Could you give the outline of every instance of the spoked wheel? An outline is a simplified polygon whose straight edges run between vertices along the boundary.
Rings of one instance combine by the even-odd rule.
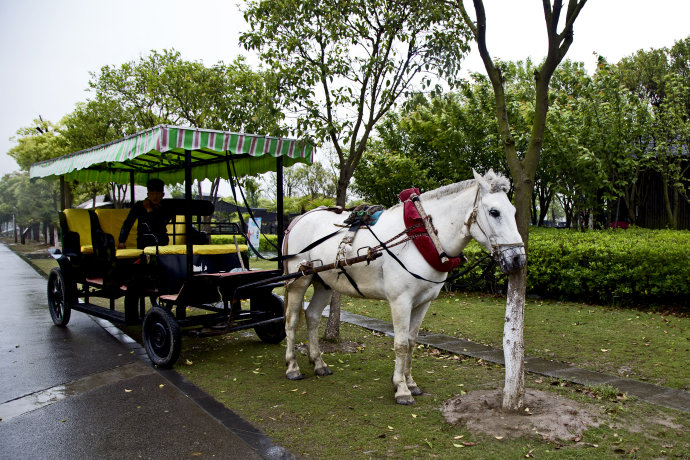
[[[64,277],[60,268],[53,268],[49,274],[47,288],[48,304],[51,317],[55,325],[62,327],[67,325],[71,316],[71,308],[69,290]]]
[[[282,317],[284,316],[284,304],[282,299],[275,294],[272,293],[250,298],[250,312],[255,313],[262,312],[261,318],[256,318],[260,321]],[[285,321],[284,320],[254,327],[255,332],[262,341],[273,344],[279,343],[286,337],[285,328]]]
[[[142,336],[145,348],[148,355],[151,360],[155,365],[166,368],[172,367],[180,355],[181,347],[181,333],[177,321],[169,311],[159,306],[153,306],[145,315],[142,327]]]

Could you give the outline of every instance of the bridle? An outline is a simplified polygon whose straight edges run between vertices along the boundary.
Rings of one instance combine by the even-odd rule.
[[[474,223],[482,234],[484,234],[491,248],[491,257],[495,259],[503,252],[508,249],[524,247],[524,243],[522,241],[513,243],[499,243],[490,235],[495,235],[495,234],[491,221],[486,214],[486,210],[483,210],[484,218],[487,224],[490,228],[491,232],[485,231],[480,224],[477,217],[479,212],[478,204],[481,185],[477,183],[477,189],[474,200],[473,208],[464,224],[467,229],[467,233],[470,234],[471,225]]]

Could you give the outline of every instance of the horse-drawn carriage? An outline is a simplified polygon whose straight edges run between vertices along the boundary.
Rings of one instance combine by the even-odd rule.
[[[319,321],[332,289],[348,295],[387,300],[391,307],[394,331],[395,367],[393,379],[398,404],[412,404],[421,391],[411,376],[411,357],[425,312],[447,279],[447,273],[459,263],[461,250],[474,238],[491,254],[505,274],[524,268],[526,252],[515,222],[515,209],[508,199],[509,180],[492,172],[422,194],[416,188],[401,192],[401,204],[380,212],[375,221],[350,220],[340,209],[317,209],[292,222],[283,246],[282,219],[278,219],[279,248],[285,263],[285,274],[280,270],[248,270],[239,245],[194,244],[191,237],[194,222],[212,213],[208,205],[191,199],[191,181],[218,177],[229,178],[275,170],[278,174],[278,216],[282,216],[282,166],[298,162],[311,163],[312,146],[304,142],[206,130],[160,126],[118,141],[32,165],[31,177],[57,176],[70,180],[145,184],[149,178],[159,178],[168,184],[185,182],[185,200],[171,204],[183,219],[171,224],[170,245],[146,247],[142,250],[115,249],[114,235],[122,224],[114,210],[66,211],[61,214],[63,251],[54,253],[60,267],[51,271],[48,282],[49,307],[55,324],[65,326],[73,309],[121,323],[142,323],[143,343],[153,363],[171,367],[180,353],[180,329],[209,329],[224,332],[253,327],[262,341],[278,342],[287,336],[286,377],[295,380],[302,378],[294,350],[299,314],[304,310],[309,336],[309,358],[318,376],[332,373],[321,357],[317,332]],[[271,290],[285,283],[286,306]],[[96,296],[110,300],[110,307],[97,306],[90,301]],[[302,298],[311,284],[315,290],[305,310]],[[114,307],[117,298],[124,298],[124,314]],[[187,315],[187,306],[211,313]],[[250,302],[249,310],[242,309],[242,299]],[[356,232],[360,225],[369,231]],[[147,297],[152,307],[145,308]]]
[[[53,322],[59,326],[67,326],[73,309],[120,324],[142,324],[142,339],[148,355],[154,364],[164,367],[172,366],[180,355],[181,330],[199,333],[221,333],[252,328],[263,341],[278,344],[285,336],[282,299],[271,291],[281,283],[271,281],[282,274],[281,270],[251,270],[248,265],[247,246],[238,244],[211,244],[202,230],[214,232],[212,223],[202,221],[212,215],[214,206],[210,202],[192,199],[192,181],[220,177],[227,179],[274,170],[282,174],[282,167],[299,162],[311,164],[313,145],[302,141],[171,126],[158,126],[111,143],[31,165],[30,178],[58,176],[64,189],[65,181],[91,181],[130,184],[131,202],[134,203],[134,184],[145,184],[150,178],[161,178],[166,184],[185,183],[185,199],[164,200],[175,217],[168,226],[169,244],[136,249],[136,230],[132,229],[126,249],[117,249],[117,239],[128,209],[64,209],[64,193],[60,221],[62,248],[52,252],[59,266],[50,272],[48,280],[48,303]],[[224,233],[244,234],[242,225],[224,225]],[[278,215],[282,216],[282,187],[278,188]],[[279,237],[283,235],[282,220],[278,218]],[[241,302],[249,300],[248,309]]]

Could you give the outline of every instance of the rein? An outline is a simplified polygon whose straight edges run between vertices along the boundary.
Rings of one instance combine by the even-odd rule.
[[[409,270],[399,258],[389,250],[389,248],[410,241],[417,236],[410,236],[394,244],[389,246],[388,243],[398,238],[414,227],[419,226],[423,224],[417,224],[414,226],[407,228],[402,232],[386,242],[382,242],[369,226],[367,228],[379,243],[379,245],[372,249],[379,250],[384,249],[390,257],[394,260],[408,273],[415,278],[424,281],[436,284],[442,284],[453,281],[467,274],[485,260],[492,258],[492,255],[487,254],[486,256],[480,259],[469,267],[448,277],[441,281],[429,280]],[[425,234],[418,234],[419,236],[423,236]]]

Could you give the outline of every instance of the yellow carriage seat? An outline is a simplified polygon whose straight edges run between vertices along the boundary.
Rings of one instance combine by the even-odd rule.
[[[91,234],[91,219],[89,210],[85,209],[65,209],[63,212],[68,231],[76,233],[79,235],[79,245],[81,254],[93,254],[93,250]]]
[[[96,209],[95,213],[98,218],[99,224],[103,232],[112,235],[117,248],[119,235],[124,221],[129,213],[129,209]],[[135,221],[126,241],[127,249],[116,249],[116,259],[124,259],[135,258],[142,254],[143,250],[137,248],[137,221]]]

